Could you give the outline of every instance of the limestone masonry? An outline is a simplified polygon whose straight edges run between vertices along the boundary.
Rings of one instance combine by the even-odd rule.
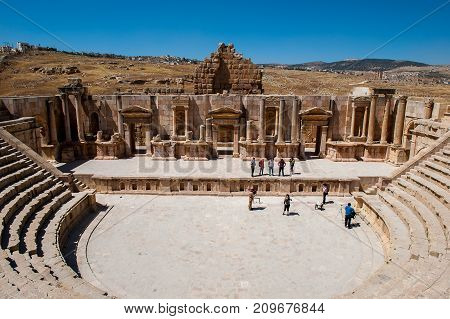
[[[108,213],[108,204],[96,203],[95,191],[106,194],[216,195],[218,204],[226,195],[233,205],[239,202],[234,195],[247,195],[248,188],[255,188],[261,196],[295,195],[321,195],[323,182],[328,185],[330,196],[353,196],[359,222],[366,223],[358,232],[371,230],[377,243],[383,250],[384,263],[375,269],[364,268],[364,278],[356,278],[350,286],[336,290],[337,297],[354,298],[450,298],[450,113],[448,104],[435,102],[433,98],[398,96],[395,89],[353,86],[345,96],[264,95],[261,70],[236,52],[233,45],[220,44],[218,50],[198,66],[193,77],[195,94],[156,94],[134,94],[92,95],[80,79],[72,78],[52,96],[0,96],[0,298],[101,298],[115,296],[115,292],[103,287],[87,267],[81,269],[77,266],[87,264],[87,240],[79,240],[80,236],[89,237],[97,224],[91,223],[95,212],[101,218]],[[273,176],[245,177],[249,159],[294,159],[298,168],[313,167],[310,172],[283,177]],[[204,167],[200,174],[168,174],[163,170],[169,160],[182,165],[197,161],[190,168]],[[112,171],[116,166],[158,163],[161,168],[156,175],[143,173],[144,168],[123,170],[135,174],[121,175]],[[76,174],[79,159],[101,166],[95,173]],[[239,289],[235,282],[225,289],[227,295],[236,291],[237,297],[253,295],[244,293],[246,285],[240,278]],[[248,223],[235,229],[256,229],[244,212],[234,216]],[[173,212],[183,206],[183,196],[175,196],[169,201]],[[237,169],[220,173],[218,167],[224,163],[241,166]],[[222,214],[220,218],[227,244],[228,214]],[[195,286],[196,290],[180,297],[209,297]],[[202,243],[213,243],[206,237],[209,231],[201,231],[198,235]],[[258,223],[265,224],[269,210],[258,214]],[[66,174],[48,162],[66,163]],[[215,283],[208,282],[215,290],[217,296],[225,295]],[[370,174],[361,173],[354,168],[365,164]],[[157,221],[172,225],[173,220],[165,215]],[[269,200],[275,213],[278,201],[275,197]],[[326,171],[320,165],[336,168],[339,172]],[[209,220],[214,211],[208,211],[201,220]],[[293,221],[282,225],[293,232]],[[270,214],[271,221],[276,225],[279,216]],[[198,217],[190,210],[189,222]],[[303,196],[302,205],[312,204]],[[191,207],[199,203],[190,198]],[[339,220],[334,212],[328,217]],[[295,283],[290,289],[302,289]],[[324,215],[313,213],[311,219]]]

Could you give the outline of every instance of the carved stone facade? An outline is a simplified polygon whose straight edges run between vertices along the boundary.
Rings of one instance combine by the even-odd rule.
[[[233,44],[226,45],[221,42],[216,52],[212,53],[210,58],[206,58],[197,68],[194,75],[194,94],[209,94],[222,93],[245,94],[263,94],[262,81],[262,71],[248,59],[243,58],[241,54],[236,53]]]

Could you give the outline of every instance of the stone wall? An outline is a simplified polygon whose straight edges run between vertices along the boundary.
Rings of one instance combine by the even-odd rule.
[[[248,59],[243,58],[241,54],[236,53],[233,44],[226,45],[222,43],[218,47],[217,51],[211,54],[210,58],[206,58],[197,68],[194,75],[194,94],[207,94],[222,93],[226,92],[238,94],[259,94],[263,93],[262,82],[262,71]]]
[[[192,132],[190,139],[197,142],[200,138],[200,127],[206,124],[206,120],[211,117],[211,111],[226,109],[241,112],[240,119],[239,139],[245,139],[247,135],[246,121],[251,121],[250,141],[257,142],[260,122],[260,105],[263,98],[265,102],[266,143],[273,142],[277,134],[275,125],[278,121],[278,111],[281,99],[285,100],[283,115],[283,137],[286,142],[290,144],[293,119],[292,111],[294,100],[298,100],[298,109],[300,113],[314,108],[331,111],[332,115],[328,122],[329,128],[326,141],[345,141],[350,133],[352,110],[349,96],[302,96],[214,94],[196,95],[143,95],[122,94],[118,95],[82,95],[79,100],[81,125],[87,141],[95,141],[97,130],[102,130],[105,141],[119,130],[119,111],[138,106],[151,112],[151,120],[142,124],[148,125],[151,131],[150,137],[158,136],[165,142],[173,139],[174,108],[181,107],[180,112],[187,108],[187,131]],[[42,137],[37,136],[34,142],[30,142],[33,149],[37,149],[37,144],[47,145],[48,152],[61,152],[56,146],[50,149],[52,143],[61,144],[78,141],[76,102],[76,96],[68,94],[66,100],[68,118],[64,115],[62,95],[35,97],[0,97],[0,104],[16,117],[34,117]],[[409,149],[411,137],[409,131],[414,128],[409,122],[425,115],[424,109],[428,100],[408,99],[406,107],[404,148]],[[379,141],[384,112],[385,97],[381,95],[377,100],[374,130],[374,142]],[[392,143],[398,100],[393,99],[390,114],[388,143]],[[439,104],[435,102],[432,112],[432,118],[442,118],[443,111]],[[52,109],[56,125],[56,141],[52,141],[50,120],[51,114]],[[137,126],[136,130],[140,132],[140,144],[145,144],[145,128]],[[69,119],[71,139],[66,141],[65,124],[66,118]],[[186,137],[183,132],[172,140],[178,143],[185,142]],[[83,152],[80,147],[75,146],[75,159]],[[265,154],[274,154],[270,148],[266,148]],[[315,132],[307,133],[315,140]],[[98,118],[98,125],[94,125],[94,118]],[[298,117],[299,133],[301,123]],[[53,158],[59,158],[57,153]],[[184,101],[180,105],[180,99]],[[355,142],[366,142],[359,140]],[[36,142],[40,138],[41,142]]]
[[[131,177],[111,177],[99,176],[88,174],[76,174],[75,178],[86,184],[90,188],[95,189],[99,192],[104,193],[158,194],[164,195],[179,194],[247,196],[249,187],[257,189],[259,195],[282,195],[288,193],[295,195],[311,195],[320,196],[322,193],[322,183],[329,184],[329,194],[335,196],[348,196],[354,192],[359,191],[361,186],[359,178],[337,179],[320,179],[308,178],[286,179],[259,178],[258,180],[245,178],[226,179],[216,178],[173,178]]]

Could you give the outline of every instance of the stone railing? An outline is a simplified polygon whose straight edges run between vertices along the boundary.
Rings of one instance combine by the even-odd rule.
[[[335,196],[350,196],[352,192],[358,191],[360,187],[360,178],[336,179],[329,179],[301,178],[291,179],[286,177],[277,179],[267,177],[250,179],[248,178],[197,178],[187,177],[183,178],[157,177],[109,177],[86,174],[76,174],[75,177],[89,187],[95,189],[99,192],[104,193],[177,194],[214,195],[248,195],[247,191],[249,187],[256,188],[259,195],[282,195],[288,193],[302,195],[322,195],[322,183],[329,184],[329,194]]]
[[[4,128],[0,126],[0,137],[4,140],[10,145],[25,155],[29,159],[35,163],[42,168],[48,171],[53,175],[69,185],[73,191],[74,188],[73,185],[73,178],[72,174],[67,174],[62,172],[55,167],[38,154],[28,146],[10,133]]]
[[[389,177],[385,178],[380,178],[378,186],[383,188],[387,185],[393,180],[408,172],[409,171],[421,162],[426,160],[434,154],[439,151],[449,142],[450,138],[450,131],[448,131],[439,138],[432,144],[426,148],[422,150],[412,158],[405,163],[394,171]]]
[[[385,261],[388,262],[390,257],[391,252],[391,248],[390,244],[391,240],[390,236],[391,232],[388,225],[385,220],[383,216],[379,214],[378,210],[372,206],[370,202],[365,199],[365,194],[357,192],[352,195],[354,195],[355,203],[355,208],[360,218],[375,231],[381,242],[384,251]]]
[[[6,121],[0,122],[0,127],[1,127],[34,150],[39,152],[40,137],[39,139],[38,127],[35,118],[31,117],[21,117],[23,118]]]

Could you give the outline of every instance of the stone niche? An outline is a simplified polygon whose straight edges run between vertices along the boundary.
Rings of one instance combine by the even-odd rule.
[[[236,53],[233,44],[226,45],[221,42],[216,52],[212,53],[210,58],[206,58],[196,69],[194,76],[194,94],[214,94],[218,93],[247,94],[263,94],[262,81],[262,71],[256,65],[252,63],[250,59],[246,59],[240,54]]]

